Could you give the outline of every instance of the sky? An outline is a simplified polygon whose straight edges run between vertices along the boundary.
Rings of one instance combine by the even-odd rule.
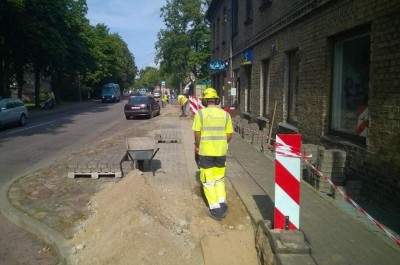
[[[92,25],[99,23],[103,23],[107,25],[113,33],[119,33],[127,44],[130,50],[134,54],[136,64],[139,69],[149,66],[155,66],[154,60],[155,56],[155,50],[154,46],[157,38],[157,34],[163,25],[160,15],[160,9],[164,4],[166,0],[87,0],[88,8],[88,17]]]

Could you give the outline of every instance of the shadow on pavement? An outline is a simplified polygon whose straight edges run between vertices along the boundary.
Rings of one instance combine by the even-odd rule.
[[[254,195],[253,198],[264,220],[273,220],[274,206],[274,204],[270,197],[267,195]]]
[[[48,134],[54,135],[64,132],[59,130],[59,129],[68,124],[74,123],[74,118],[79,115],[89,115],[94,113],[98,113],[105,112],[111,109],[116,104],[103,104],[99,102],[95,102],[92,104],[85,105],[81,107],[77,106],[72,106],[74,107],[68,109],[63,112],[58,112],[41,115],[37,117],[32,118],[32,120],[28,121],[27,125],[23,127],[14,127],[8,126],[4,128],[0,128],[0,144],[6,141],[15,137],[22,136],[28,136]],[[122,109],[122,103],[121,106]]]

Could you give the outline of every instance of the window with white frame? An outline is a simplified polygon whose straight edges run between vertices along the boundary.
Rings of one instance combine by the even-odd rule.
[[[368,103],[369,86],[370,58],[370,36],[366,33],[352,36],[348,38],[337,40],[334,46],[333,92],[332,95],[331,120],[331,131],[361,139],[367,138],[369,124]]]

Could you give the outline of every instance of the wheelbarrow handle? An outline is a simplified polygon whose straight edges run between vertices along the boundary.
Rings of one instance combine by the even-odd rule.
[[[161,148],[157,148],[153,154],[153,157],[152,155],[151,160],[153,160],[153,159],[159,150]]]

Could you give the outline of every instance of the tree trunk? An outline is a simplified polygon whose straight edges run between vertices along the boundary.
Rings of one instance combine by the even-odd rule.
[[[36,108],[40,108],[40,88],[41,82],[40,77],[41,79],[40,71],[40,67],[36,66],[35,67],[34,71],[35,77],[35,81],[34,85],[35,93],[35,106]]]
[[[18,98],[22,100],[23,88],[25,82],[24,81],[24,70],[22,66],[20,68],[19,66],[17,70],[16,68],[16,80],[17,82]]]
[[[62,80],[59,73],[56,72],[52,74],[51,79],[51,87],[53,92],[55,96],[55,98],[57,105],[59,105],[61,101],[60,88],[61,84],[61,80]]]
[[[80,75],[78,72],[77,77],[77,86],[78,98],[79,102],[82,102],[82,93],[80,79]]]
[[[4,78],[3,63],[3,59],[4,58],[0,57],[0,97],[3,97],[4,95]]]
[[[6,57],[3,62],[4,62],[3,69],[3,78],[2,82],[3,86],[3,96],[6,97],[10,97],[11,93],[10,92],[10,78],[9,63]]]

